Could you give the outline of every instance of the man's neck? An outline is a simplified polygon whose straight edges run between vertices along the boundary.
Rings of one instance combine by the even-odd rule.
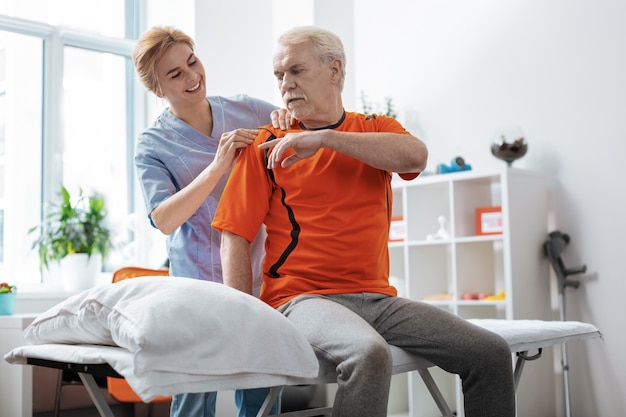
[[[308,118],[305,120],[301,120],[300,124],[303,129],[310,130],[317,130],[329,128],[334,128],[341,124],[345,118],[345,110],[342,108],[339,112],[331,116],[325,117],[318,119],[314,117]]]

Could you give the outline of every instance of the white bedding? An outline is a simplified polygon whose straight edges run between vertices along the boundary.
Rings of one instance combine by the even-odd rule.
[[[319,374],[312,378],[262,373],[242,373],[223,375],[190,374],[183,372],[163,372],[155,371],[138,374],[133,365],[132,353],[120,347],[95,345],[44,344],[40,345],[26,345],[13,349],[3,358],[8,362],[14,364],[27,364],[27,358],[34,358],[74,364],[108,364],[124,377],[135,391],[145,402],[157,396],[166,396],[189,392],[202,392],[289,385],[298,385],[331,382],[336,379],[336,373],[327,365],[320,367]],[[403,373],[420,368],[427,368],[433,365],[422,358],[414,356],[399,348],[391,346],[393,361],[393,374]],[[298,352],[294,352],[294,358],[298,359]]]
[[[65,361],[70,355],[78,363],[87,363],[84,355],[101,363],[108,362],[119,373],[124,376],[142,399],[148,400],[155,396],[196,391],[198,382],[204,387],[199,391],[209,391],[201,381],[216,381],[223,390],[233,386],[236,379],[243,389],[254,383],[257,387],[268,386],[269,381],[282,382],[290,378],[310,378],[318,375],[319,364],[314,352],[307,340],[286,317],[258,299],[224,285],[200,280],[159,276],[135,278],[88,290],[69,298],[40,315],[24,330],[24,338],[29,345],[8,357],[8,361],[34,353],[42,358],[53,359],[58,355]],[[52,351],[55,356],[42,356],[42,351]],[[95,345],[80,351],[77,345]]]
[[[41,345],[26,345],[14,349],[3,358],[8,362],[14,364],[26,364],[27,358],[37,358],[69,363],[100,364],[108,363],[127,380],[129,384],[142,400],[149,401],[158,396],[165,396],[191,392],[202,392],[301,384],[308,380],[299,377],[277,374],[245,372],[226,374],[191,374],[184,371],[178,372],[154,371],[142,371],[133,366],[133,354],[122,348],[112,346],[90,345],[45,344]],[[306,365],[298,367],[300,371],[307,369]],[[295,351],[291,358],[297,358],[299,354]]]

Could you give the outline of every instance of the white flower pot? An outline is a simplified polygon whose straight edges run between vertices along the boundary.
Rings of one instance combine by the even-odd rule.
[[[60,268],[65,291],[82,291],[93,287],[102,268],[102,258],[101,254],[95,254],[90,257],[86,254],[81,253],[68,255],[60,260]]]

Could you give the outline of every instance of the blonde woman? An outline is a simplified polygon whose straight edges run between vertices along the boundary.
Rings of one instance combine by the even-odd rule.
[[[221,234],[211,227],[212,218],[234,161],[240,151],[252,143],[258,132],[257,127],[271,122],[276,128],[287,128],[291,122],[289,113],[267,102],[244,95],[231,97],[207,96],[205,71],[202,63],[194,51],[194,42],[188,35],[173,27],[154,27],[143,34],[137,42],[133,54],[136,71],[144,86],[158,97],[165,99],[169,105],[148,128],[139,135],[135,152],[135,165],[151,224],[166,235],[170,275],[222,282],[220,254]],[[174,395],[170,412],[172,417],[213,417],[215,413],[216,392]],[[240,417],[256,416],[266,394],[266,389],[236,391],[235,397]],[[254,274],[258,278],[257,293],[260,287],[260,264],[263,252],[261,235],[251,250]],[[273,411],[278,411],[278,403]]]

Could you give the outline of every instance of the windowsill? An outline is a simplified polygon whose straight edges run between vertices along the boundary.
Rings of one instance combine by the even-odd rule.
[[[69,291],[63,288],[62,283],[55,283],[23,284],[18,287],[14,314],[36,314],[41,313],[72,296],[84,291]],[[97,281],[95,287],[105,286],[111,282],[111,273],[101,273]]]
[[[61,296],[67,297],[81,292],[83,291],[69,291],[63,288],[62,283],[52,283],[23,284],[18,287],[17,295],[17,299],[40,299],[55,298]],[[97,280],[95,287],[101,287],[111,282],[112,273],[101,273]]]
[[[35,284],[30,285],[21,285],[17,294],[16,300],[37,300],[55,298],[64,297],[68,297],[79,292],[65,290],[62,286],[57,285]]]

